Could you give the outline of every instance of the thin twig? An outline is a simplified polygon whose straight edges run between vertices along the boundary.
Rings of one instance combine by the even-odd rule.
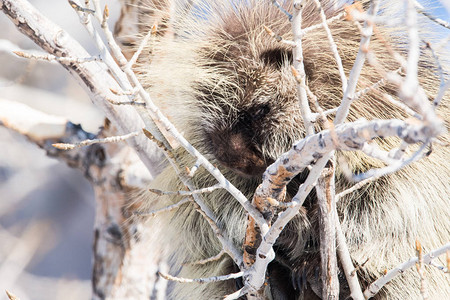
[[[320,16],[322,21],[322,24],[326,32],[328,41],[329,41],[330,47],[331,50],[335,59],[339,72],[341,79],[342,87],[342,91],[346,91],[347,87],[347,79],[344,70],[341,57],[339,55],[336,43],[335,43],[331,32],[328,26],[326,17],[322,6],[319,0],[314,0],[315,3],[320,12]]]
[[[395,99],[390,95],[385,93],[382,94],[382,95],[384,99],[395,106],[396,106],[406,113],[419,120],[422,120],[423,118],[422,116],[410,108],[405,104]]]
[[[385,285],[398,275],[404,273],[408,269],[414,266],[418,261],[418,257],[414,257],[386,273],[385,275],[369,285],[369,287],[364,291],[364,295],[366,299],[368,299],[376,295],[383,286]],[[450,250],[450,242],[441,247],[430,252],[426,255],[423,256],[423,260],[424,264],[428,264],[435,258],[445,253]]]
[[[228,295],[223,299],[225,300],[235,300],[248,293],[249,289],[247,286],[244,286],[244,287],[233,293]]]
[[[381,149],[380,149],[376,143],[364,143],[363,147],[361,149],[362,152],[369,156],[377,159],[382,161],[383,162],[388,165],[391,165],[400,162],[396,159],[392,158],[388,152]]]
[[[192,201],[191,198],[187,197],[174,204],[160,209],[147,212],[143,212],[139,211],[134,212],[134,216],[135,215],[139,216],[152,217],[160,213],[171,211],[183,205]]]
[[[445,273],[449,273],[449,269],[448,268],[441,265],[433,261],[432,260],[429,264],[432,266]]]
[[[342,123],[347,117],[352,100],[353,99],[357,84],[359,78],[366,58],[369,47],[370,39],[372,35],[373,31],[374,24],[370,22],[366,21],[364,24],[363,35],[361,39],[360,46],[357,56],[350,73],[348,81],[348,85],[345,91],[334,121],[335,125]],[[369,15],[376,15],[379,5],[379,0],[373,0],[368,12]]]
[[[132,68],[133,66],[136,62],[142,52],[144,48],[147,44],[150,38],[151,37],[155,37],[157,30],[157,23],[155,22],[152,27],[146,35],[142,40],[138,48],[126,65],[125,68]]]
[[[110,103],[114,105],[124,105],[137,106],[141,106],[145,107],[146,106],[144,102],[130,101],[117,101],[107,97],[105,99]]]
[[[200,166],[200,162],[197,160],[193,167],[188,171],[188,175],[189,177],[193,177],[195,173],[198,169]]]
[[[280,5],[277,0],[272,0],[272,4],[276,7],[288,17],[289,21],[292,21],[293,16]]]
[[[184,263],[186,265],[203,265],[211,262],[218,261],[226,252],[223,250],[221,250],[217,255],[201,260],[197,261]]]
[[[162,272],[158,272],[161,276],[167,280],[173,281],[181,283],[197,283],[201,284],[228,280],[233,279],[239,278],[243,276],[244,272],[233,273],[231,274],[226,275],[216,276],[205,278],[200,278],[192,279],[176,277],[170,275]]]
[[[7,295],[8,299],[13,300],[20,300],[19,298],[7,290],[5,290],[5,291]]]
[[[127,96],[131,96],[135,97],[138,93],[139,92],[138,89],[134,88],[135,89],[124,91],[126,90],[123,90],[119,91],[114,89],[110,89],[110,91],[114,94],[118,96],[122,96],[126,95]]]
[[[156,189],[149,189],[149,191],[158,195],[176,195],[187,196],[195,194],[210,193],[214,191],[215,190],[223,188],[220,184],[216,184],[216,185],[196,190],[190,191],[163,191]]]
[[[58,143],[52,144],[52,146],[58,149],[63,150],[71,150],[77,148],[99,143],[114,143],[126,140],[127,139],[138,136],[140,134],[142,134],[142,131],[137,131],[125,135],[119,136],[115,136],[99,139],[85,140],[78,143],[73,144],[65,143]]]
[[[404,167],[418,160],[427,155],[424,151],[428,146],[430,142],[426,142],[409,158],[405,160],[399,160],[383,168],[371,169],[363,173],[358,174],[353,176],[352,179],[354,181],[359,181],[367,179],[371,177],[375,177],[378,178],[386,175],[391,174]]]
[[[13,51],[13,53],[20,57],[30,59],[61,62],[70,63],[82,63],[96,61],[101,61],[101,58],[99,57],[75,58],[77,57],[58,57],[54,55],[48,54],[41,54],[27,53],[20,51]]]
[[[296,46],[295,42],[290,40],[285,40],[281,35],[277,34],[274,32],[268,27],[264,25],[264,28],[266,32],[278,42],[294,47]]]
[[[450,79],[447,83],[440,88],[438,94],[434,100],[433,102],[433,106],[435,107],[439,106],[439,105],[445,94],[450,88]]]
[[[351,193],[359,189],[365,185],[378,179],[378,177],[371,177],[369,178],[358,182],[350,188],[347,189],[336,195],[336,202],[337,202],[343,197],[346,195]]]
[[[312,115],[311,110],[309,106],[307,94],[304,86],[306,86],[306,75],[304,67],[302,40],[303,35],[301,27],[302,25],[302,14],[304,7],[301,1],[295,1],[293,5],[294,9],[294,12],[292,20],[292,30],[296,47],[293,48],[293,59],[292,72],[294,76],[298,83],[297,86],[297,93],[299,98],[301,114],[304,122],[307,135],[310,135],[314,133],[314,126],[312,122]]]
[[[69,4],[71,5],[73,9],[79,12],[90,14],[94,14],[96,12],[93,10],[88,8],[84,8],[80,6],[75,2],[71,0],[68,0]]]
[[[414,5],[418,12],[429,18],[431,20],[437,24],[444,27],[448,29],[450,29],[450,23],[447,21],[441,19],[434,16],[430,13],[425,10],[425,9],[419,2],[415,0],[414,3]]]
[[[422,247],[419,241],[417,239],[416,241],[416,251],[418,255],[418,263],[416,264],[417,270],[419,274],[421,286],[420,287],[420,291],[423,300],[427,300],[428,298],[427,284],[426,283],[424,265],[423,254]]]
[[[434,48],[431,44],[430,42],[425,42],[426,48],[430,50],[435,61],[440,80],[440,88],[442,88],[445,84],[445,82],[444,71],[438,55]]]
[[[346,12],[342,12],[328,19],[326,19],[326,24],[329,25],[338,20],[342,19],[346,14]],[[303,34],[306,34],[310,32],[323,27],[324,25],[323,21],[322,23],[316,24],[303,29]]]
[[[355,271],[356,270],[353,264],[349,249],[348,248],[345,236],[338,218],[336,220],[336,231],[337,249],[337,253],[339,257],[342,268],[351,292],[351,298],[357,300],[364,300],[364,296],[359,282],[357,274]],[[335,213],[337,214],[337,210]]]

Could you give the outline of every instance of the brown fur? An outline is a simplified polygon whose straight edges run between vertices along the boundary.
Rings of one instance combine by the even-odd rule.
[[[292,55],[289,46],[277,42],[263,31],[264,24],[287,39],[291,38],[291,25],[285,15],[266,1],[235,1],[234,5],[226,1],[210,1],[193,7],[176,2],[179,8],[165,28],[175,34],[165,35],[147,49],[153,55],[141,58],[138,69],[151,94],[189,141],[223,171],[224,175],[250,199],[266,167],[304,135],[294,79],[290,69]],[[449,205],[450,183],[448,179],[450,155],[445,147],[435,146],[429,157],[392,175],[384,177],[344,197],[338,204],[339,215],[354,262],[360,265],[369,259],[360,272],[362,284],[366,286],[388,270],[415,255],[413,247],[416,238],[420,240],[427,252],[450,241],[450,212]],[[277,258],[269,267],[270,285],[267,295],[275,299],[312,299],[320,294],[317,220],[315,196],[313,191],[298,216],[287,225],[275,246]],[[236,269],[229,257],[203,265],[181,265],[214,256],[222,247],[207,223],[190,204],[171,213],[167,213],[149,221],[149,226],[165,226],[164,235],[161,239],[174,255],[174,273],[182,267],[178,275],[191,278],[227,274]],[[340,78],[323,28],[309,33],[303,40],[305,69],[309,86],[325,110],[338,106],[342,97]],[[240,250],[245,232],[246,215],[241,206],[223,190],[202,196],[217,216],[220,225]],[[384,100],[381,93],[397,94],[392,86],[385,86],[369,93],[353,104],[348,120],[382,118],[404,118],[405,114]],[[340,20],[330,25],[347,74],[351,68],[359,46],[360,34],[351,22]],[[204,285],[177,284],[170,299],[219,299],[236,290],[236,283],[231,281]],[[418,275],[410,270],[390,283],[377,295],[377,299],[420,299]],[[449,279],[441,272],[427,266],[427,277],[431,299],[450,299]],[[396,70],[399,64],[388,54],[381,38],[390,41],[387,31],[379,28],[379,36],[372,39],[370,48],[386,70]],[[355,173],[383,165],[360,153],[338,153]],[[434,97],[438,84],[430,58],[423,58],[420,78],[430,97]],[[168,166],[151,186],[164,190],[179,190],[183,188],[172,169]],[[374,68],[366,64],[358,84],[359,89],[368,87],[382,78]],[[319,23],[320,18],[312,2],[308,0],[304,15],[304,27]],[[157,197],[149,195],[147,205],[153,209],[177,202],[181,197]],[[216,184],[212,176],[200,168],[193,180],[199,188]],[[338,166],[336,177],[337,193],[351,186]],[[303,173],[296,177],[288,188],[288,197],[292,197],[307,174]],[[191,167],[194,162],[183,150],[178,150],[182,166]],[[440,106],[440,115],[449,122],[448,96]],[[156,12],[149,9],[140,20],[150,25]],[[349,295],[345,280],[341,274],[341,299]],[[394,139],[378,141],[383,147],[399,143]],[[328,17],[336,13],[327,8]]]

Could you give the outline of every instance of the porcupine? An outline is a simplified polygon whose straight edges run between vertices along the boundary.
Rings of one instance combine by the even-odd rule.
[[[189,141],[223,172],[226,177],[250,199],[261,180],[261,175],[268,165],[305,135],[296,90],[296,82],[291,72],[292,46],[277,41],[265,32],[264,25],[287,39],[291,38],[291,25],[286,15],[267,1],[241,1],[175,2],[175,6],[169,8],[169,1],[139,0],[145,8],[140,16],[141,34],[145,34],[156,19],[160,23],[159,37],[148,46],[136,69],[152,96]],[[414,255],[414,240],[419,239],[426,250],[437,248],[450,240],[449,181],[445,174],[449,174],[449,151],[436,144],[430,156],[391,175],[383,177],[342,198],[338,203],[338,213],[354,261],[359,267],[360,279],[364,287],[390,269]],[[269,299],[317,299],[320,295],[317,212],[313,191],[297,216],[287,226],[275,244],[276,258],[269,266]],[[188,264],[216,255],[222,248],[210,226],[190,203],[173,212],[162,214],[149,221],[150,226],[164,226],[162,240],[174,257],[174,271],[181,277],[197,278],[230,273],[237,270],[231,259],[225,255],[220,260],[200,265]],[[317,97],[323,110],[337,107],[342,99],[341,80],[323,28],[316,28],[303,38],[304,63],[308,87]],[[219,226],[227,232],[238,249],[242,248],[246,225],[246,213],[238,203],[223,189],[202,196],[218,218]],[[353,121],[362,117],[369,119],[406,118],[405,114],[383,98],[382,93],[396,95],[395,87],[384,85],[367,93],[353,105],[347,120]],[[360,33],[353,23],[342,18],[329,24],[347,75],[351,68],[359,48]],[[236,290],[239,282],[228,281],[201,285],[176,284],[171,299],[220,299]],[[410,271],[385,286],[375,299],[418,299],[420,294],[417,275]],[[400,66],[387,51],[386,42],[393,43],[387,32],[378,26],[378,34],[372,38],[370,49],[386,70],[396,70]],[[450,299],[450,283],[442,272],[431,269],[428,278],[431,299]],[[360,153],[337,153],[355,174],[383,165],[379,162]],[[433,64],[428,59],[420,62],[420,80],[432,99],[438,87]],[[170,165],[158,177],[151,187],[170,191],[184,189]],[[366,64],[358,83],[359,89],[368,87],[383,78],[374,68]],[[305,1],[303,28],[320,23],[320,17],[313,1]],[[153,209],[177,202],[182,198],[148,195],[147,204]],[[193,179],[198,188],[215,185],[215,179],[200,167]],[[294,178],[288,187],[287,200],[294,195],[299,185],[307,177],[307,171]],[[338,163],[336,174],[337,193],[350,186]],[[333,1],[321,1],[328,18],[337,14]],[[196,162],[180,149],[177,154],[183,166],[191,166]],[[438,113],[448,122],[448,97],[442,101]],[[348,286],[340,273],[341,300],[349,296]],[[380,145],[391,145],[397,142],[393,139],[379,139]],[[170,10],[176,17],[169,20]]]

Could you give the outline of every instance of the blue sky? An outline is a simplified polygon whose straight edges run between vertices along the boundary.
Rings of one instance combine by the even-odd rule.
[[[447,11],[440,2],[441,1],[434,0],[430,0],[426,1],[422,0],[419,0],[419,1],[423,6],[432,8],[431,12],[437,17],[438,17],[444,20],[449,21],[449,15]],[[448,0],[442,0],[445,1],[450,1]]]

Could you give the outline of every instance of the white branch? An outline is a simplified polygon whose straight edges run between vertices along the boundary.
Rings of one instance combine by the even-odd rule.
[[[158,273],[164,278],[168,280],[183,283],[197,283],[201,284],[228,280],[233,279],[239,278],[243,276],[244,272],[233,273],[231,274],[226,275],[216,276],[205,278],[200,278],[192,279],[176,277],[160,272]]]
[[[414,3],[414,5],[418,12],[429,18],[431,20],[439,25],[444,27],[448,29],[450,29],[450,24],[449,22],[436,17],[431,14],[425,10],[425,9],[419,2],[415,0]]]
[[[41,141],[47,139],[64,137],[68,120],[62,117],[51,115],[35,110],[24,104],[16,102],[0,99],[0,121],[3,125],[24,135],[35,141]]]
[[[288,17],[289,21],[291,21],[293,17],[293,16],[280,5],[277,0],[271,0],[274,6],[276,7]]]
[[[13,51],[13,53],[20,57],[30,59],[49,61],[52,61],[68,63],[82,63],[95,61],[99,61],[102,60],[98,57],[76,58],[78,57],[58,57],[54,55],[49,54],[33,53],[29,53],[21,51]]]
[[[314,0],[314,1],[316,5],[319,9],[322,22],[322,26],[323,26],[326,32],[330,47],[338,67],[339,73],[341,78],[342,88],[343,91],[346,91],[347,87],[347,79],[344,70],[341,58],[338,52],[337,46],[333,39],[332,34],[328,26],[326,17],[322,6],[319,0]]]
[[[429,144],[429,142],[425,142],[410,158],[403,160],[398,160],[383,168],[375,169],[370,169],[369,171],[355,175],[351,178],[355,181],[367,180],[372,177],[377,178],[393,173],[406,166],[420,159],[425,155],[424,151]]]
[[[339,256],[342,267],[344,271],[345,276],[351,292],[351,298],[355,300],[363,300],[364,298],[362,290],[360,284],[356,275],[355,268],[353,265],[351,257],[350,252],[347,245],[344,233],[343,232],[338,218],[336,221],[336,230],[337,248],[337,252]]]
[[[297,87],[297,93],[299,98],[301,114],[304,122],[307,135],[310,135],[314,133],[314,126],[312,122],[312,114],[309,105],[306,91],[304,87],[306,84],[306,74],[305,74],[303,57],[302,40],[303,35],[301,25],[302,27],[302,19],[303,5],[301,0],[299,1],[295,1],[293,5],[294,11],[292,21],[292,30],[294,37],[294,42],[296,45],[293,49],[293,64],[292,69],[295,77],[298,82]]]
[[[196,190],[188,191],[163,191],[156,189],[149,189],[150,192],[160,195],[179,195],[186,196],[195,194],[210,193],[214,191],[215,190],[222,188],[223,187],[219,184],[216,184],[216,185],[200,189]]]
[[[114,143],[122,141],[124,141],[127,139],[138,136],[140,134],[142,134],[142,131],[137,131],[125,135],[119,136],[113,136],[100,139],[91,139],[82,141],[78,143],[73,144],[67,143],[58,143],[52,144],[52,146],[58,149],[63,150],[71,150],[77,148],[91,145],[99,143]]]
[[[197,261],[184,263],[186,265],[203,265],[211,262],[218,261],[222,256],[226,254],[227,253],[223,250],[221,250],[217,255],[201,260]]]
[[[263,284],[265,271],[269,262],[273,259],[274,255],[272,246],[285,226],[297,213],[307,196],[314,186],[323,168],[333,154],[334,150],[345,150],[352,151],[361,149],[368,140],[381,136],[385,137],[398,136],[409,143],[424,142],[428,141],[430,137],[428,135],[430,131],[427,126],[412,125],[399,120],[389,120],[361,121],[337,125],[333,135],[329,130],[325,130],[320,133],[308,136],[293,146],[291,150],[282,155],[271,165],[267,169],[263,176],[263,182],[256,192],[260,198],[271,197],[272,193],[283,188],[288,182],[312,163],[316,162],[307,179],[300,187],[298,192],[291,201],[295,204],[281,213],[268,231],[261,230],[262,241],[257,251],[256,260],[249,273],[246,283],[254,290],[258,290]],[[332,140],[337,138],[337,144]]]
[[[133,213],[138,216],[152,217],[160,213],[171,211],[185,204],[190,202],[192,200],[188,197],[184,198],[178,202],[169,206],[157,210],[153,210],[148,212],[137,211]]]
[[[246,286],[244,286],[244,287],[237,291],[231,294],[226,296],[224,299],[225,300],[233,300],[237,299],[242,296],[247,294],[249,290],[250,289]]]
[[[400,274],[404,273],[408,269],[414,266],[418,261],[418,257],[414,257],[403,263],[390,271],[382,277],[377,280],[371,284],[369,286],[364,292],[365,299],[368,299],[374,296],[378,293],[380,289],[395,277]],[[448,243],[443,246],[430,252],[422,258],[425,264],[429,264],[435,258],[445,253],[450,250],[450,243]]]
[[[326,19],[326,23],[327,25],[331,24],[337,20],[339,20],[343,18],[346,14],[345,12],[342,12],[328,19]],[[323,27],[324,25],[324,23],[322,21],[321,23],[314,25],[308,27],[303,29],[303,34],[306,34],[310,32]]]
[[[264,25],[264,28],[266,32],[278,42],[294,47],[296,46],[295,42],[290,40],[286,40],[281,36],[272,31],[270,28]]]
[[[373,31],[373,23],[366,21],[364,25],[363,34],[360,44],[360,47],[355,61],[349,76],[347,89],[346,89],[340,106],[336,114],[334,122],[335,124],[339,124],[345,121],[349,111],[350,106],[352,102],[356,88],[358,80],[366,58],[369,47],[370,39],[372,35]],[[376,15],[378,10],[379,4],[379,0],[373,0],[371,4],[368,14],[372,16]]]

